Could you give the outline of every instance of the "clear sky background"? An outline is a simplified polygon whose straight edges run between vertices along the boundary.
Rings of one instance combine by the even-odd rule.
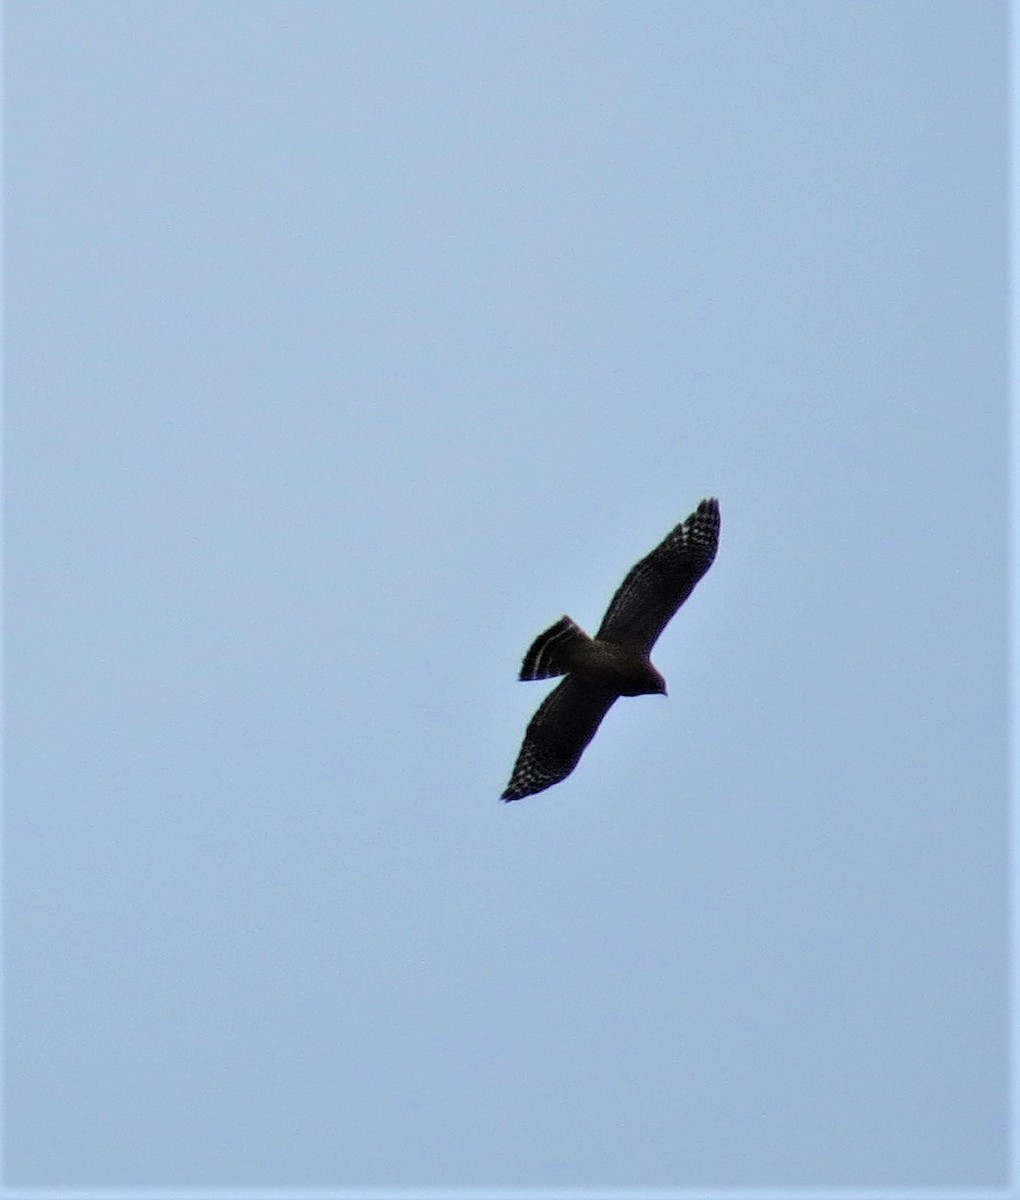
[[[1006,539],[1007,533],[1006,4],[934,0],[690,0],[686,3],[21,3],[7,5],[7,1177],[11,1187],[803,1187],[990,1187],[1006,1183]],[[512,806],[499,804],[526,723],[548,686],[515,682],[530,640],[565,611],[592,631],[622,574],[707,494],[721,497],[724,535],[716,564],[655,649],[671,695],[620,702],[567,782]]]

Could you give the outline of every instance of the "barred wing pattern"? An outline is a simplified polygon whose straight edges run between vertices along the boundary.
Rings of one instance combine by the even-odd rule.
[[[562,780],[572,772],[618,694],[615,690],[601,686],[597,682],[568,675],[548,696],[536,712],[529,725],[509,783],[501,798],[505,801],[513,801],[541,791]]]
[[[615,594],[595,638],[632,646],[647,655],[664,628],[711,565],[716,554],[720,529],[720,513],[717,499],[708,499],[701,502],[695,512],[673,530],[660,545],[632,568]]]

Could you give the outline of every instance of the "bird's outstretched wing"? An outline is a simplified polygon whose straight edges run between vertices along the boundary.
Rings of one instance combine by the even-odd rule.
[[[701,501],[695,512],[673,530],[659,546],[632,568],[615,594],[595,638],[633,646],[647,655],[666,625],[711,565],[716,553],[720,528],[719,504],[715,498]]]
[[[618,692],[586,679],[568,675],[546,698],[530,722],[508,786],[501,798],[505,801],[513,801],[543,790],[562,780],[572,772],[603,718],[618,696]]]

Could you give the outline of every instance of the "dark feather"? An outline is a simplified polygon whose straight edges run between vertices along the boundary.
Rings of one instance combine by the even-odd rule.
[[[542,680],[566,673],[571,669],[573,652],[578,646],[590,642],[587,634],[568,616],[563,617],[537,637],[525,655],[519,677],[523,681]]]
[[[632,646],[647,655],[664,628],[711,565],[716,553],[720,529],[720,515],[717,499],[707,499],[666,537],[660,545],[631,569],[614,596],[595,638]]]
[[[513,801],[541,791],[562,780],[572,772],[605,715],[616,699],[618,692],[569,674],[547,697],[530,722],[508,786],[501,798],[506,801]]]

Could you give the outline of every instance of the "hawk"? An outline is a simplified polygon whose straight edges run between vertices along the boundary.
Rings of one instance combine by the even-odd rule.
[[[666,681],[650,661],[650,652],[659,635],[711,565],[716,555],[720,526],[719,502],[711,497],[702,501],[691,515],[671,531],[661,544],[632,568],[616,592],[594,638],[590,637],[567,615],[537,637],[525,656],[519,678],[525,681],[567,676],[546,698],[530,722],[509,783],[501,798],[508,803],[539,792],[563,780],[572,772],[608,710],[620,695],[666,694]]]

